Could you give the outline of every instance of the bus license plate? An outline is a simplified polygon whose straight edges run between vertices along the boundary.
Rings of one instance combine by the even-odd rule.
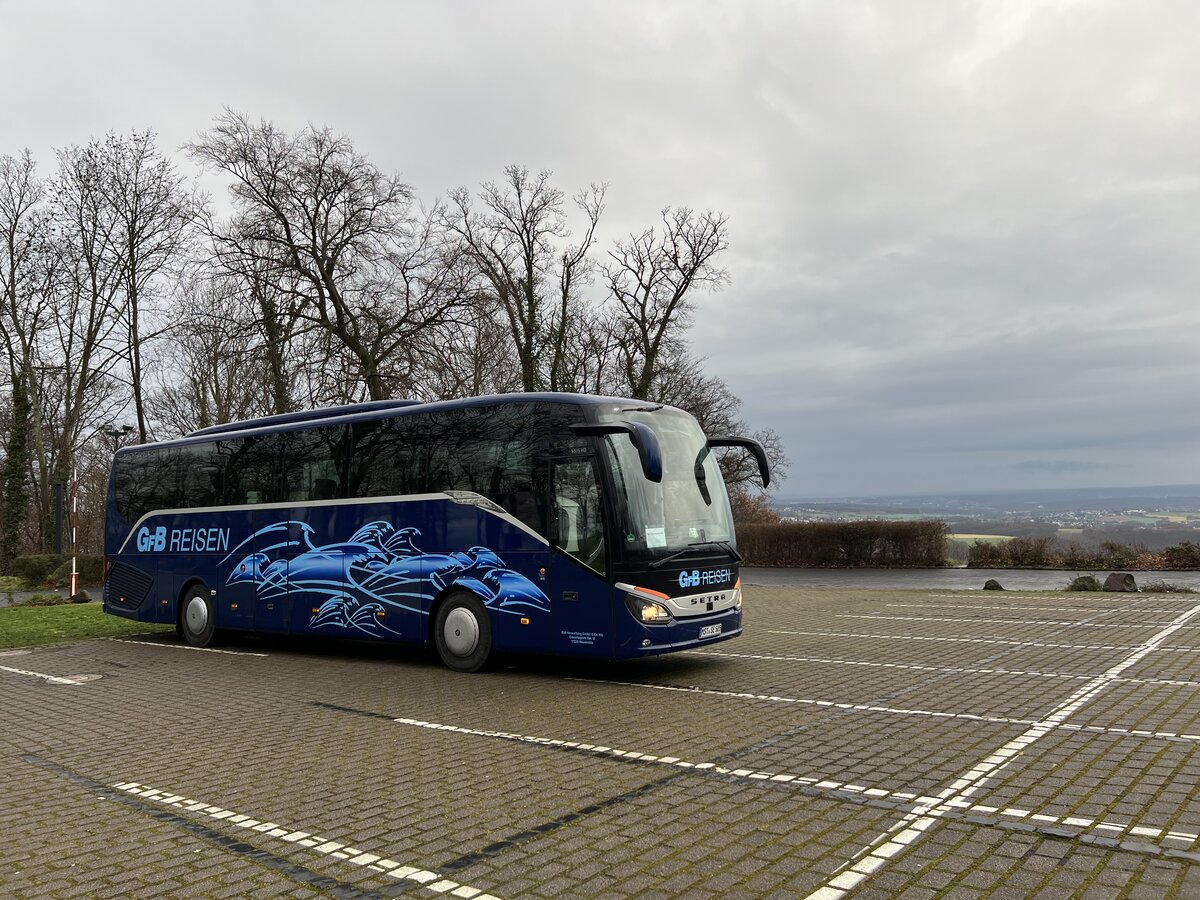
[[[702,626],[698,634],[701,639],[715,636],[720,634],[722,630],[722,624],[720,623]]]

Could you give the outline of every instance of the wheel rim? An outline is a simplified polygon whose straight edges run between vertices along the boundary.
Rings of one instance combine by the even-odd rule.
[[[443,628],[443,636],[444,642],[449,651],[456,656],[463,657],[469,656],[475,649],[478,644],[479,636],[479,625],[474,615],[467,609],[460,607],[450,611],[446,618]]]
[[[206,627],[208,620],[208,607],[203,597],[192,597],[188,602],[185,612],[185,623],[189,631],[194,634],[200,634]]]

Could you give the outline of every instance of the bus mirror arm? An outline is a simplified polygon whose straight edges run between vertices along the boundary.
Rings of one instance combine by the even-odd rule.
[[[768,487],[770,483],[770,474],[768,461],[764,447],[760,442],[752,438],[732,437],[715,437],[708,440],[708,447],[741,447],[750,451],[754,456],[757,462],[763,488]]]
[[[600,436],[612,434],[627,434],[638,453],[644,478],[655,483],[662,483],[662,459],[660,446],[654,431],[644,424],[635,422],[618,422],[601,424],[579,423],[569,425],[568,429],[574,434],[580,436]]]

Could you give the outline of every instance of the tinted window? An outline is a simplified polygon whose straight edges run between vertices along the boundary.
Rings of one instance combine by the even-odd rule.
[[[272,436],[277,451],[285,499],[293,502],[341,498],[347,495],[344,476],[345,429],[341,427],[326,427],[286,433]]]
[[[219,454],[215,443],[189,445],[179,448],[178,461],[179,469],[180,493],[179,502],[181,507],[206,507],[220,505],[223,457]]]
[[[350,495],[362,497],[436,493],[448,490],[471,491],[493,500],[539,533],[545,533],[545,506],[536,486],[535,471],[545,453],[556,427],[561,430],[563,420],[578,420],[578,412],[561,405],[524,403],[459,409],[404,416],[358,425],[354,429],[354,453],[350,468]]]
[[[275,459],[278,454],[278,434],[225,440],[217,442],[218,452],[224,459],[224,477],[221,484],[221,504],[226,505],[235,505],[277,502],[282,499],[279,482],[275,475]]]
[[[179,506],[178,472],[177,463],[180,448],[167,448],[122,454],[118,459],[115,472],[117,507],[118,511],[129,524],[133,524],[148,512],[156,509],[175,508]]]
[[[420,429],[424,419],[417,417],[405,417],[355,425],[353,429],[353,453],[350,466],[349,495],[359,497],[399,496],[424,492],[422,468],[423,455],[417,447],[425,441]]]

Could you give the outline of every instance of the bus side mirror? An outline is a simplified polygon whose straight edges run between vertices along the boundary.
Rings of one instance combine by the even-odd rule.
[[[756,459],[759,469],[761,481],[764,488],[770,485],[770,475],[769,466],[765,450],[761,443],[752,438],[732,437],[715,437],[708,440],[708,447],[742,447],[750,451]]]
[[[662,483],[662,461],[661,448],[657,437],[653,430],[642,423],[630,422],[601,424],[578,423],[567,426],[572,433],[579,436],[600,436],[612,434],[627,434],[638,453],[644,478],[655,483]]]

